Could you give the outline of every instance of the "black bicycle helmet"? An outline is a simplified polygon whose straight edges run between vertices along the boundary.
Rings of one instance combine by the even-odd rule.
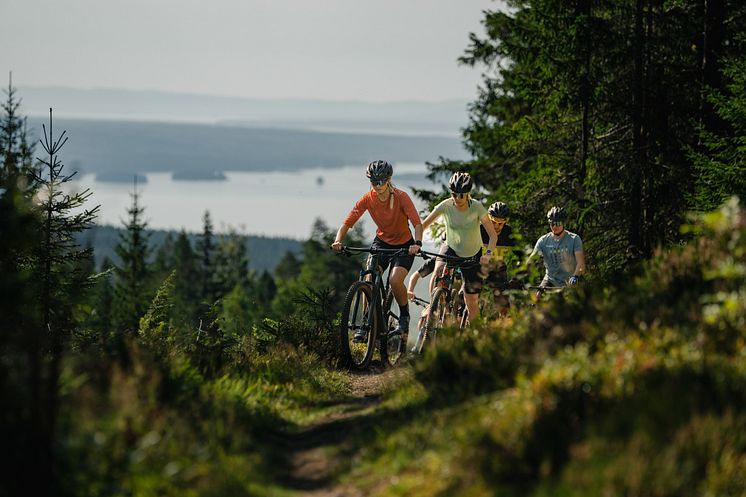
[[[366,173],[367,179],[379,181],[385,180],[393,176],[393,169],[391,165],[387,161],[383,160],[376,160],[369,163],[367,167]]]
[[[469,173],[465,172],[457,172],[452,175],[449,181],[449,187],[452,193],[468,193],[472,190],[473,184],[473,180]]]
[[[510,215],[510,210],[507,204],[503,202],[498,201],[489,206],[488,212],[489,216],[493,218],[503,218],[507,219]]]
[[[553,222],[557,222],[564,223],[567,218],[567,214],[564,208],[555,206],[548,211],[547,216],[548,221]]]

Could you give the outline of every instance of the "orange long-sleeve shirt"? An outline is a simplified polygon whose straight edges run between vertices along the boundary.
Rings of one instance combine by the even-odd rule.
[[[343,223],[351,229],[367,209],[377,227],[376,236],[390,245],[402,245],[412,238],[407,221],[411,222],[414,227],[422,223],[419,215],[409,195],[401,190],[394,188],[393,193],[393,206],[390,201],[382,202],[378,199],[378,195],[373,189],[361,197],[350,212]]]

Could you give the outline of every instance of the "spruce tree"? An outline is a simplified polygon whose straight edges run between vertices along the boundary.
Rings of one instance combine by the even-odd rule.
[[[0,176],[0,275],[0,383],[0,438],[3,442],[3,449],[0,454],[0,492],[9,495],[20,495],[32,492],[39,496],[38,479],[30,480],[35,486],[29,485],[29,470],[39,468],[39,455],[46,452],[41,435],[40,379],[42,375],[42,341],[40,335],[42,321],[39,312],[33,268],[31,264],[32,255],[40,244],[40,217],[37,207],[19,186],[17,170]]]
[[[301,262],[293,252],[287,251],[275,268],[274,273],[277,280],[285,280],[297,277],[301,266]]]
[[[511,8],[485,12],[485,35],[473,35],[461,63],[485,67],[478,98],[470,107],[470,124],[464,129],[465,145],[475,159],[465,162],[443,160],[431,167],[432,178],[445,178],[454,170],[468,170],[488,193],[487,201],[502,200],[513,207],[512,223],[531,239],[546,231],[544,216],[551,205],[563,205],[569,210],[572,231],[581,230],[590,266],[601,263],[609,272],[650,254],[655,246],[680,241],[679,226],[689,206],[689,192],[702,171],[693,168],[684,144],[698,143],[697,123],[715,129],[725,118],[712,119],[712,106],[702,105],[702,84],[708,84],[722,92],[721,62],[740,51],[732,38],[746,27],[746,4],[730,0],[711,3],[688,0],[670,3],[650,1],[518,0],[509,2]],[[424,192],[421,197],[436,203],[446,192]],[[718,136],[733,136],[731,130],[708,129]]]
[[[19,112],[21,100],[16,97],[16,90],[12,84],[12,74],[10,74],[8,88],[4,91],[6,98],[2,104],[3,117],[0,123],[0,177],[7,180],[11,177],[17,182],[22,191],[34,186],[32,175],[34,171],[33,158],[34,147],[28,143],[26,119],[21,117]]]
[[[37,288],[40,323],[38,334],[41,346],[33,361],[41,360],[44,366],[38,379],[39,396],[40,422],[38,434],[44,449],[41,466],[42,481],[51,481],[60,475],[53,475],[54,461],[53,444],[59,407],[59,383],[66,341],[70,338],[79,324],[76,320],[75,311],[83,302],[91,283],[90,274],[92,251],[78,246],[75,236],[91,226],[98,212],[98,205],[89,210],[85,205],[91,193],[88,189],[74,193],[65,193],[63,185],[71,181],[76,173],[64,174],[64,165],[59,158],[59,152],[67,141],[65,130],[55,137],[52,113],[50,108],[49,127],[43,126],[43,139],[41,145],[46,155],[38,160],[41,167],[30,172],[41,200],[38,207],[41,213],[40,231],[41,239],[33,257],[33,263]],[[32,371],[36,369],[36,364],[32,364]]]
[[[199,258],[200,284],[200,293],[201,299],[209,305],[213,304],[217,298],[217,293],[215,287],[215,271],[216,267],[215,256],[216,244],[214,238],[213,227],[209,211],[205,211],[203,218],[203,230],[197,240],[196,251]]]
[[[692,202],[696,210],[701,211],[711,210],[721,205],[724,200],[733,195],[738,195],[742,203],[746,202],[746,152],[744,146],[746,142],[746,58],[743,51],[746,47],[746,36],[741,36],[737,41],[742,49],[738,55],[726,59],[723,74],[725,89],[721,91],[710,88],[707,94],[710,103],[716,114],[724,125],[719,127],[719,131],[714,131],[702,125],[700,132],[702,146],[696,152],[693,147],[689,150],[697,172],[696,188],[692,196]]]
[[[197,310],[200,302],[201,290],[200,272],[197,257],[192,247],[186,232],[182,230],[177,237],[174,243],[173,259],[173,268],[175,272],[174,281],[174,318],[177,323],[191,326],[197,318]]]
[[[102,277],[98,278],[92,291],[92,310],[90,318],[91,327],[100,334],[102,346],[108,349],[110,336],[114,330],[113,325],[114,289],[112,282],[114,275],[115,267],[111,259],[105,257],[102,262],[100,268]]]
[[[155,251],[155,256],[153,264],[153,270],[158,280],[163,279],[169,275],[173,267],[174,245],[174,239],[172,233],[168,232],[162,242]]]
[[[217,247],[215,262],[215,289],[217,297],[220,298],[232,290],[235,286],[240,285],[246,289],[250,286],[252,278],[249,269],[249,257],[245,237],[233,231],[229,231],[228,233],[220,237]]]
[[[115,270],[116,278],[114,290],[115,297],[113,313],[115,329],[118,333],[132,333],[138,330],[140,318],[144,315],[151,301],[153,290],[151,281],[152,269],[148,260],[150,252],[148,241],[150,235],[146,230],[147,224],[144,218],[144,208],[139,203],[139,195],[137,191],[137,180],[135,177],[134,186],[134,191],[131,195],[132,201],[131,207],[127,211],[129,217],[115,250],[121,261]]]

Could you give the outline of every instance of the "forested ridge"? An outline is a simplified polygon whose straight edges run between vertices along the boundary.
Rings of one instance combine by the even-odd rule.
[[[246,246],[246,250],[249,255],[249,268],[260,273],[266,270],[272,273],[287,251],[297,255],[301,252],[302,241],[288,238],[253,235],[243,235],[236,233],[232,235],[242,240]],[[96,225],[76,236],[76,241],[83,246],[89,246],[93,249],[94,263],[98,268],[107,257],[112,263],[117,264],[119,260],[115,250],[123,231],[123,227],[104,225]],[[147,227],[146,232],[152,249],[151,258],[163,257],[173,250],[173,246],[180,233],[172,230],[155,230]],[[192,246],[195,246],[200,234],[187,231],[186,236]]]
[[[98,181],[130,182],[133,175],[157,172],[170,173],[174,179],[225,179],[225,172],[263,172],[282,171],[291,172],[310,168],[331,169],[359,163],[376,154],[378,150],[387,150],[391,160],[406,162],[422,162],[442,154],[458,157],[467,156],[457,138],[432,136],[398,136],[394,133],[359,133],[323,132],[293,128],[283,129],[281,124],[261,127],[257,126],[161,123],[74,119],[57,119],[62,129],[66,129],[71,137],[66,152],[68,165],[74,165],[83,174],[94,174]],[[41,129],[44,118],[29,118],[29,128],[35,131]],[[137,148],[130,145],[134,142],[138,143]]]
[[[31,495],[386,495],[744,495],[746,491],[746,159],[746,3],[733,1],[508,1],[508,10],[484,12],[485,33],[472,35],[460,62],[482,68],[484,77],[463,132],[471,161],[442,160],[430,165],[432,178],[441,179],[460,169],[474,174],[482,201],[506,201],[512,209],[511,224],[526,247],[545,231],[546,208],[561,204],[569,210],[568,228],[583,235],[589,273],[580,286],[535,302],[526,291],[514,291],[510,316],[501,319],[486,306],[484,318],[463,331],[445,330],[435,347],[387,372],[378,364],[368,374],[353,375],[338,366],[339,310],[347,287],[358,277],[361,261],[330,254],[334,230],[318,221],[298,254],[287,252],[273,272],[252,272],[244,238],[234,233],[216,235],[208,212],[196,240],[181,232],[166,248],[153,246],[136,189],[116,249],[119,261],[95,264],[92,252],[77,241],[97,216],[86,191],[68,195],[60,187],[73,173],[64,166],[67,135],[56,126],[51,110],[41,136],[30,138],[12,81],[6,90],[0,132],[0,389],[0,496]],[[513,275],[524,284],[537,284],[537,267]],[[418,193],[432,205],[446,196],[444,190]],[[359,227],[345,241],[351,245],[366,245]]]

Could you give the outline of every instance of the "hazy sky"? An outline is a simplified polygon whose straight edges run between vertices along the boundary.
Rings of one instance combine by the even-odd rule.
[[[500,2],[489,0],[0,0],[0,72],[12,71],[15,86],[67,86],[79,88],[127,88],[252,97],[289,97],[383,101],[412,99],[419,100],[474,99],[481,69],[459,66],[456,60],[467,46],[469,32],[482,33],[482,10],[499,8]]]

